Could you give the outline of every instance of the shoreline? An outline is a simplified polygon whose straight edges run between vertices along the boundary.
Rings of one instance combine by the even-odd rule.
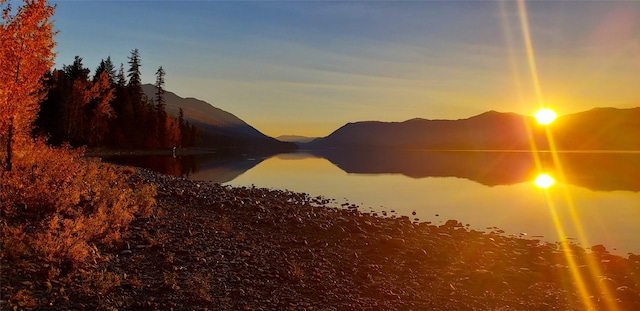
[[[176,285],[184,290],[207,276],[214,278],[199,284],[210,291],[185,295],[202,296],[200,306],[214,305],[226,309],[274,310],[279,309],[356,309],[417,310],[440,309],[475,310],[480,309],[583,310],[589,305],[604,309],[632,310],[640,308],[640,255],[631,255],[627,258],[610,254],[603,245],[593,246],[591,252],[570,243],[563,248],[558,244],[469,230],[456,220],[450,220],[439,226],[424,222],[415,224],[407,217],[390,218],[374,216],[354,209],[324,206],[330,201],[323,198],[282,190],[224,186],[141,171],[140,178],[158,185],[159,205],[172,209],[167,219],[175,219],[182,215],[183,226],[167,227],[167,234],[182,232],[186,240],[175,237],[165,242],[158,252],[173,253],[174,265],[178,261],[186,268],[184,274],[176,272]],[[583,301],[575,279],[582,279],[590,297]],[[580,270],[573,275],[571,269]]]
[[[134,156],[160,155],[167,156],[172,156],[199,155],[220,153],[224,150],[200,148],[176,148],[174,153],[173,149],[144,150],[130,150],[122,149],[124,150],[114,149],[87,149],[84,154],[85,157],[101,157]]]
[[[130,178],[133,183],[154,183],[158,191],[156,213],[152,218],[134,220],[121,245],[93,267],[104,277],[90,283],[102,290],[86,290],[87,281],[70,274],[74,287],[65,290],[57,283],[33,293],[51,310],[113,309],[124,310],[466,310],[635,310],[640,309],[640,255],[630,255],[626,258],[609,253],[604,246],[596,245],[589,251],[575,245],[546,243],[536,240],[470,230],[454,219],[440,225],[413,222],[407,217],[380,217],[349,208],[327,207],[328,200],[290,191],[226,186],[154,173],[137,167]]]

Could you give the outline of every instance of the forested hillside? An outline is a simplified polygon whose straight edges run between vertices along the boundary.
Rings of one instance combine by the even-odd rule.
[[[131,52],[128,63],[129,67],[126,74],[122,63],[117,71],[109,56],[102,60],[92,75],[90,69],[86,68],[81,57],[76,56],[72,65],[64,65],[62,69],[54,69],[45,75],[46,99],[40,103],[40,113],[36,121],[37,133],[49,136],[49,143],[56,145],[67,142],[74,146],[104,147],[132,149],[157,149],[195,146],[197,142],[198,129],[194,126],[186,123],[182,118],[170,116],[165,110],[164,70],[161,65],[156,72],[155,94],[151,98],[143,93],[140,68],[142,66],[140,52],[136,49]]]

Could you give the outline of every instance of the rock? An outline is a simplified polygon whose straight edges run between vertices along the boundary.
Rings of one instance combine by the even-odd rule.
[[[482,269],[477,269],[472,272],[469,278],[471,282],[478,283],[484,283],[495,280],[494,274],[490,271]]]
[[[462,227],[462,224],[460,223],[456,220],[450,219],[452,220],[447,220],[443,226],[444,227],[449,228]]]
[[[600,244],[599,244],[591,247],[591,250],[596,253],[607,253],[606,247]]]
[[[631,288],[632,287],[626,286],[620,286],[616,288],[615,293],[616,297],[623,300],[623,301],[627,301],[640,300],[640,295]]]
[[[389,247],[396,248],[404,248],[406,243],[406,242],[404,239],[400,238],[392,238],[386,242]]]
[[[599,279],[600,286],[601,286],[610,290],[613,290],[619,287],[616,281],[611,278],[607,277],[603,277]]]

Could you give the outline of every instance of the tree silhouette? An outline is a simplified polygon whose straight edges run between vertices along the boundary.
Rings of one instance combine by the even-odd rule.
[[[156,106],[158,111],[165,111],[166,102],[164,96],[165,92],[164,87],[165,82],[164,81],[165,72],[162,66],[160,66],[157,71],[156,74],[156,85],[155,83],[156,91],[155,96]]]
[[[141,87],[142,83],[141,82],[141,74],[140,70],[141,64],[140,55],[138,49],[134,49],[131,53],[131,56],[127,57],[129,58],[128,64],[129,62],[130,67],[127,75],[129,79],[128,85],[131,87]]]
[[[86,145],[90,147],[105,146],[130,149],[162,149],[180,146],[187,147],[194,146],[199,133],[196,127],[188,124],[184,119],[184,113],[181,109],[179,116],[175,118],[167,114],[164,84],[165,71],[162,67],[158,67],[154,94],[147,97],[137,79],[139,79],[140,55],[134,50],[130,59],[129,82],[126,81],[123,64],[117,74],[109,57],[101,61],[92,77],[90,77],[90,70],[83,65],[81,57],[76,56],[72,65],[64,65],[62,70],[57,69],[43,75],[48,91],[47,98],[40,103],[41,114],[36,119],[37,133],[47,135],[49,143],[59,145],[67,142],[74,146]]]
[[[5,167],[7,171],[12,171],[12,154],[15,142],[28,139],[39,109],[39,103],[44,97],[42,78],[52,67],[55,56],[53,49],[56,43],[52,40],[56,33],[53,29],[52,17],[56,8],[48,4],[46,0],[28,0],[12,15],[12,10],[7,0],[0,0],[2,8],[2,22],[0,29],[0,85],[0,141],[6,141],[6,160]]]
[[[102,59],[99,65],[96,69],[93,77],[93,81],[96,82],[99,78],[101,73],[105,72],[108,76],[108,80],[110,84],[113,84],[116,80],[116,70],[114,65],[111,60],[110,56],[108,56],[106,60]]]

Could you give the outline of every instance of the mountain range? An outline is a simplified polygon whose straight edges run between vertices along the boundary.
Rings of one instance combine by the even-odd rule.
[[[292,151],[297,148],[296,144],[304,149],[349,149],[372,148],[411,149],[438,150],[531,150],[532,146],[540,150],[548,150],[554,148],[558,150],[640,150],[640,107],[623,109],[615,108],[599,108],[559,117],[550,125],[539,125],[533,117],[512,113],[490,111],[469,118],[456,120],[433,120],[418,118],[400,122],[367,121],[348,123],[324,138],[313,138],[291,135],[286,135],[275,138],[269,137],[236,116],[195,98],[183,98],[171,92],[165,91],[166,112],[176,117],[182,107],[185,120],[201,129],[201,146],[206,148],[229,149],[247,151],[267,151],[281,152]],[[153,98],[156,90],[152,84],[145,84],[142,89],[149,98]]]
[[[563,116],[556,119],[552,124],[544,126],[537,123],[534,118],[513,113],[503,113],[491,111],[465,119],[455,120],[430,120],[417,118],[401,122],[364,121],[346,124],[326,137],[316,139],[302,146],[306,149],[346,149],[369,148],[450,150],[531,150],[533,142],[538,150],[549,150],[552,146],[558,150],[640,150],[640,107],[626,109],[608,108],[597,108],[587,111]]]
[[[197,126],[200,130],[201,147],[232,149],[247,151],[265,150],[278,151],[291,151],[296,149],[296,145],[292,143],[280,141],[264,134],[236,116],[224,110],[217,108],[206,102],[195,98],[183,98],[169,91],[165,91],[166,112],[174,117],[178,116],[181,107],[183,111],[184,119],[193,125]],[[154,85],[146,84],[142,86],[144,92],[147,97],[151,98],[155,97],[156,89]]]

